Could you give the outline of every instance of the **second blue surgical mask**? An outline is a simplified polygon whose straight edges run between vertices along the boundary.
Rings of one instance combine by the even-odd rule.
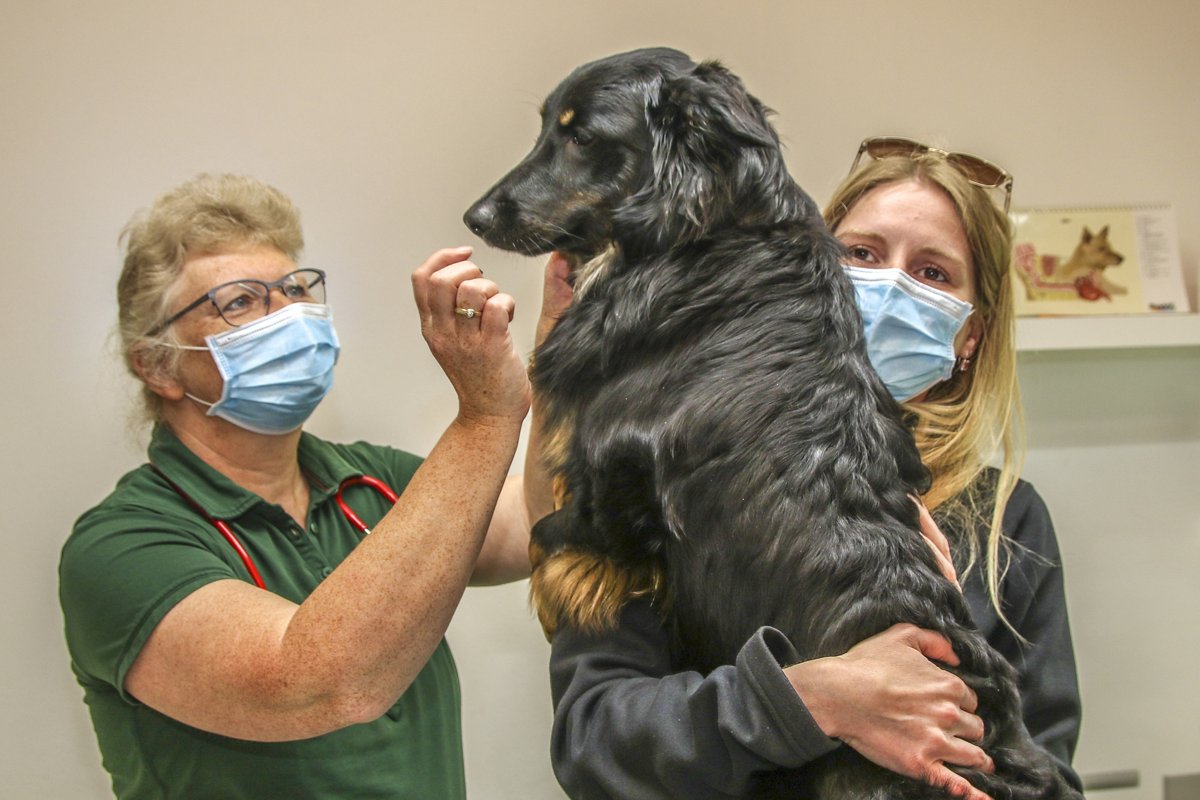
[[[854,286],[857,302],[863,321],[869,359],[890,393],[899,402],[907,401],[952,375],[955,362],[954,341],[973,308],[971,304],[922,283],[900,269],[864,268],[846,265],[845,269]]]

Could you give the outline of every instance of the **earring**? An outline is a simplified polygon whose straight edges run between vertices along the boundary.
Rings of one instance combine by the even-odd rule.
[[[972,360],[968,357],[960,356],[956,358],[954,366],[954,372],[959,373],[968,371]]]

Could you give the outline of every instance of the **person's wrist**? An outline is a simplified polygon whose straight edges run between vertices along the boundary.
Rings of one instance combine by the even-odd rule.
[[[495,435],[511,434],[514,430],[519,434],[523,421],[528,409],[527,404],[524,410],[515,407],[508,411],[488,411],[461,406],[455,420],[455,424],[474,435]]]
[[[826,736],[832,739],[842,739],[842,732],[838,716],[835,712],[835,702],[839,662],[836,657],[826,657],[798,663],[785,669],[785,673],[793,687],[816,724]]]

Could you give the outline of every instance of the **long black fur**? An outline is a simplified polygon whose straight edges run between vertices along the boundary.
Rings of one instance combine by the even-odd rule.
[[[805,659],[836,654],[900,621],[945,633],[962,663],[958,672],[977,693],[987,733],[982,745],[998,764],[995,776],[962,772],[993,798],[1054,798],[1074,795],[1022,728],[1014,671],[976,631],[961,593],[940,575],[920,531],[912,495],[927,488],[928,476],[898,408],[870,367],[850,283],[840,265],[841,247],[786,169],[767,110],[718,62],[694,63],[680,52],[653,48],[610,57],[577,68],[545,101],[541,134],[531,153],[467,212],[465,222],[494,246],[531,254],[562,250],[579,266],[576,299],[535,355],[532,378],[547,402],[550,426],[572,427],[562,467],[569,498],[563,508],[534,527],[534,546],[544,554],[585,553],[623,568],[653,563],[666,574],[658,599],[673,633],[676,664],[705,671],[732,662],[741,645],[763,624],[784,631]],[[945,792],[874,767],[845,747],[815,770],[767,776],[755,796],[937,798]]]

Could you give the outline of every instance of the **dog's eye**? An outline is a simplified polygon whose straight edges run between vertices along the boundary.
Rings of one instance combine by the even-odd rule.
[[[572,133],[570,141],[577,146],[584,147],[592,143],[595,139],[594,135],[587,131],[579,129],[575,129]]]

